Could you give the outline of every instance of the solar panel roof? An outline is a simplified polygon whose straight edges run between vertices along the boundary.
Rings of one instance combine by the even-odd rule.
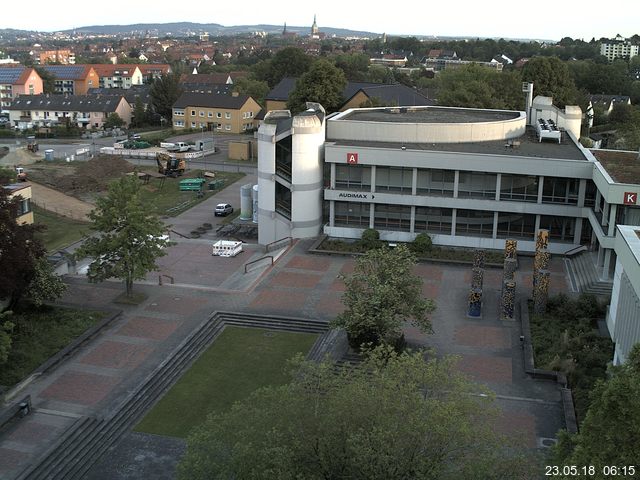
[[[59,80],[73,80],[77,79],[82,78],[85,67],[84,65],[47,65],[42,67],[52,74]]]
[[[0,84],[12,84],[16,82],[20,77],[25,69],[22,65],[21,67],[12,67],[0,68]]]

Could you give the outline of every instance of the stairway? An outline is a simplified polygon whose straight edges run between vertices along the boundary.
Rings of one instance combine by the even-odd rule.
[[[575,284],[579,292],[593,294],[603,296],[610,296],[612,289],[612,281],[601,280],[597,272],[593,259],[593,255],[589,252],[583,252],[565,260],[571,277]]]
[[[228,312],[216,312],[212,317],[202,323],[117,407],[106,418],[84,417],[79,419],[32,465],[23,470],[17,480],[79,480],[84,478],[89,470],[102,454],[142,418],[148,410],[182,375],[223,330],[226,325],[306,333],[325,333],[328,329],[328,323],[323,321],[298,318],[244,314]]]

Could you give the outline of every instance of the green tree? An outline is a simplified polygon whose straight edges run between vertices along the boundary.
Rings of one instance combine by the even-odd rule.
[[[11,334],[15,325],[9,320],[10,318],[11,312],[2,312],[0,315],[0,365],[6,362],[8,358],[12,343],[12,338]]]
[[[132,118],[131,125],[133,127],[140,127],[145,125],[148,116],[141,98],[137,97],[135,101]]]
[[[178,468],[178,478],[186,480],[239,479],[319,480],[326,479],[367,480],[433,479],[444,480],[479,478],[486,480],[510,478],[526,479],[535,477],[535,470],[514,445],[506,446],[505,439],[496,434],[494,424],[497,412],[491,396],[474,395],[485,390],[470,382],[455,369],[455,360],[450,357],[438,359],[433,355],[425,362],[423,352],[397,354],[387,348],[373,350],[360,367],[336,369],[329,361],[318,364],[297,359],[290,384],[262,388],[243,401],[236,403],[230,411],[213,414],[188,437],[186,453]]]
[[[118,113],[114,112],[108,115],[106,120],[104,123],[104,128],[106,129],[113,128],[117,128],[121,127],[125,124],[124,120],[120,117]]]
[[[98,198],[95,209],[88,215],[93,223],[92,227],[100,235],[89,238],[78,251],[77,257],[90,257],[94,259],[89,267],[88,275],[91,281],[103,281],[110,278],[124,279],[127,296],[131,296],[134,280],[143,279],[148,272],[157,268],[156,259],[165,255],[164,249],[169,243],[163,235],[166,228],[156,216],[149,213],[140,196],[140,183],[136,176],[125,176],[109,184],[108,195]]]
[[[264,105],[264,98],[269,92],[269,87],[267,83],[263,81],[255,80],[248,78],[239,78],[234,83],[234,92],[241,94],[245,94],[250,96],[261,105]]]
[[[338,55],[335,59],[335,65],[343,71],[347,80],[350,81],[362,82],[367,80],[369,65],[370,61],[368,56],[364,54],[345,54],[343,55]]]
[[[561,465],[595,465],[597,474],[589,478],[602,479],[613,477],[603,475],[603,467],[637,465],[640,457],[640,446],[638,442],[640,435],[640,344],[636,344],[629,354],[626,363],[618,367],[612,367],[610,378],[597,384],[591,395],[592,401],[585,419],[582,423],[579,433],[572,435],[563,432],[559,437],[559,443],[555,450],[555,463]],[[624,477],[629,479],[632,474]]]
[[[273,57],[260,67],[256,68],[253,72],[258,80],[266,81],[270,87],[274,87],[278,83],[285,77],[298,77],[307,72],[313,62],[312,58],[305,53],[302,49],[295,47],[286,47],[276,53]]]
[[[431,332],[431,323],[428,315],[435,310],[435,303],[431,300],[422,297],[422,279],[413,272],[416,261],[414,254],[404,245],[400,245],[395,248],[385,248],[369,250],[366,254],[357,259],[354,272],[351,276],[345,278],[346,290],[343,297],[343,302],[346,308],[333,322],[333,326],[344,328],[348,335],[350,344],[356,348],[366,343],[395,345],[402,336],[402,326],[405,321],[410,321],[423,332]]]
[[[54,274],[52,266],[45,257],[40,257],[35,264],[34,275],[24,295],[36,306],[40,306],[47,301],[52,301],[60,297],[66,291],[67,286],[58,276]]]
[[[0,179],[0,237],[0,300],[4,302],[4,310],[13,310],[22,298],[32,282],[36,274],[36,263],[47,253],[40,240],[34,236],[42,228],[35,225],[18,225],[16,219],[20,210],[21,197],[17,196],[10,198],[6,189],[1,186],[5,183]]]
[[[156,112],[166,119],[171,119],[173,106],[183,92],[180,82],[180,75],[174,71],[174,73],[167,74],[155,79],[151,86],[150,90],[151,102]]]
[[[578,93],[568,67],[566,63],[556,57],[545,57],[539,56],[530,59],[525,65],[523,69],[522,76],[523,81],[534,82],[534,94],[544,96],[553,97],[554,105],[562,108],[567,105],[577,104],[578,98]]]
[[[43,81],[43,93],[47,94],[51,94],[55,93],[55,82],[56,78],[54,75],[44,68],[35,66],[34,68]]]
[[[309,71],[300,77],[296,83],[296,86],[289,96],[287,106],[292,112],[297,113],[306,109],[306,102],[317,102],[323,105],[327,112],[337,111],[344,101],[343,96],[343,92],[347,82],[342,70],[329,61],[324,59],[320,59],[313,64]]]

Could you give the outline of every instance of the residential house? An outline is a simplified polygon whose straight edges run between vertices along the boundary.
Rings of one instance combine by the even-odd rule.
[[[55,93],[60,94],[83,95],[87,94],[88,90],[99,86],[99,78],[94,68],[90,65],[45,65],[41,67],[55,78]]]
[[[3,186],[9,193],[9,198],[12,199],[18,197],[19,199],[18,211],[16,221],[19,225],[32,224],[35,222],[31,205],[32,192],[30,183],[15,183]]]
[[[405,67],[408,60],[406,55],[396,54],[384,54],[370,58],[371,65],[381,65],[389,67]]]
[[[3,112],[11,105],[12,101],[20,95],[35,95],[43,93],[43,83],[41,78],[33,68],[29,68],[19,65],[20,66],[0,67],[0,108]]]
[[[19,129],[38,127],[52,127],[67,124],[75,125],[81,128],[92,129],[104,129],[104,123],[110,114],[117,113],[127,126],[131,121],[132,107],[123,96],[99,95],[46,95],[23,95],[14,100],[12,104],[8,109],[11,125]]]
[[[143,83],[143,75],[138,65],[134,64],[94,64],[91,65],[99,76],[99,87],[106,88],[131,88],[132,85],[139,85]]]
[[[172,120],[174,128],[179,129],[185,128],[213,130],[228,133],[241,133],[253,129],[257,124],[255,116],[262,110],[260,106],[251,96],[234,94],[230,95],[194,93],[186,92],[174,103]]]
[[[494,56],[490,63],[499,63],[503,65],[510,65],[514,63],[512,59],[511,59],[507,56],[503,54],[501,54]]]
[[[164,75],[171,73],[171,69],[170,65],[166,64],[139,64],[138,67],[142,74],[143,78],[143,82],[150,83],[154,80]]]
[[[631,105],[631,100],[629,96],[623,95],[590,95],[589,100],[594,109],[598,107],[603,111],[605,115],[609,115],[613,109],[615,105],[620,104],[624,104]]]
[[[407,86],[400,84],[386,84],[359,82],[348,82],[342,94],[344,102],[338,111],[344,111],[350,108],[357,108],[368,103],[383,104],[391,106],[396,105],[410,106],[425,105],[434,105],[435,102],[429,99],[417,91]],[[276,110],[287,110],[287,101],[296,84],[296,78],[285,77],[265,96],[265,112]]]

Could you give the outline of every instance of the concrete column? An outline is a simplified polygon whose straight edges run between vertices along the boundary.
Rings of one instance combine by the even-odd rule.
[[[335,189],[336,183],[336,164],[331,162],[330,167],[330,187],[331,189]]]
[[[601,226],[605,227],[608,223],[608,219],[610,207],[609,203],[605,201],[604,206],[602,212]]]
[[[455,209],[452,209],[452,218],[451,235],[454,236],[456,235],[456,225],[457,209],[453,208]]]
[[[540,228],[540,219],[541,215],[536,215],[535,226],[534,232],[538,232]]]
[[[373,165],[371,167],[371,186],[370,190],[373,194],[375,192],[376,176],[376,167],[377,166]]]
[[[599,212],[600,210],[600,205],[601,195],[600,191],[596,188],[596,195],[595,199],[594,210],[595,212]]]
[[[415,206],[411,206],[410,223],[410,233],[415,233],[415,216],[416,208]],[[415,188],[415,183],[414,186]]]
[[[607,279],[609,278],[609,274],[611,259],[612,250],[610,249],[605,249],[604,258],[604,262],[602,270],[600,273],[601,278],[603,279]]]
[[[580,218],[576,218],[576,222],[575,226],[573,243],[576,244],[580,244],[581,242],[582,228],[583,222],[583,218],[579,217]]]
[[[544,176],[539,176],[539,180],[538,193],[537,203],[540,204],[542,203],[543,190],[544,186]]]
[[[453,198],[458,198],[459,180],[459,170],[456,170],[454,176],[454,187]]]
[[[611,204],[609,210],[610,210],[609,217],[608,231],[607,235],[610,236],[614,236],[615,234],[615,222],[617,213],[617,209],[618,205],[616,204]]]
[[[417,195],[417,184],[418,170],[417,168],[413,168],[412,183],[412,194],[413,196]]]
[[[374,228],[375,207],[375,205],[374,203],[370,203],[370,211],[369,228]]]
[[[604,248],[600,245],[598,245],[597,264],[595,265],[599,268],[603,265],[604,259]]]
[[[577,206],[580,207],[584,207],[585,203],[586,191],[586,179],[581,179],[579,183],[578,202]]]
[[[498,212],[494,212],[494,218],[493,225],[492,238],[495,239],[497,238],[498,218]]]
[[[498,201],[500,200],[501,180],[501,173],[498,173],[497,175],[496,186],[496,191],[495,200]],[[494,237],[495,239],[495,234]]]
[[[330,227],[334,227],[335,217],[335,202],[336,201],[332,200],[329,203],[329,223]]]

